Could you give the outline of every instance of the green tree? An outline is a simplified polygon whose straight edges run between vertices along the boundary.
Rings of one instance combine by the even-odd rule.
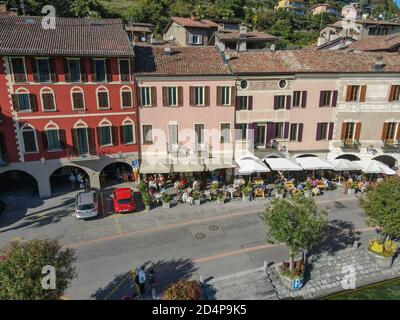
[[[360,206],[364,209],[370,225],[378,226],[381,228],[383,236],[380,243],[383,243],[388,237],[391,239],[400,237],[400,177],[388,177],[383,182],[378,184],[375,188],[365,194],[365,196],[359,198]]]
[[[293,270],[294,259],[296,255],[305,250],[309,250],[317,243],[322,240],[327,226],[326,217],[326,211],[319,209],[313,199],[306,198],[303,194],[299,194],[290,199],[274,199],[266,210],[264,218],[267,228],[267,239],[271,242],[275,241],[286,244],[289,250],[290,271]]]
[[[179,282],[169,285],[165,290],[163,294],[163,300],[199,300],[201,292],[200,287],[198,282],[193,280],[180,280]]]
[[[76,259],[75,252],[71,249],[63,249],[56,240],[32,240],[25,242],[19,241],[11,243],[9,247],[0,253],[0,300],[52,300],[59,299],[64,293],[73,279],[77,276],[73,264]],[[43,267],[48,265],[55,267],[56,276],[55,289],[42,289],[42,280],[45,275],[42,272]]]

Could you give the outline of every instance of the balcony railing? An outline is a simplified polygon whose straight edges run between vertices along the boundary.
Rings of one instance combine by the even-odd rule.
[[[384,141],[383,142],[382,148],[384,152],[395,153],[396,153],[400,152],[400,142],[398,141],[386,141],[388,140]]]
[[[360,150],[361,144],[358,140],[345,140],[343,141],[342,142],[342,148],[348,150]]]
[[[73,147],[68,147],[67,150],[67,155],[69,160],[78,161],[97,160],[101,157],[99,156],[107,154],[103,151],[99,151],[96,147],[90,148],[86,150],[80,150],[79,148]]]

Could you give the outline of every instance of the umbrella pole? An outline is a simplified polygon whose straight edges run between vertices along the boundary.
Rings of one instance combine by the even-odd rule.
[[[339,185],[341,185],[341,171],[339,171]]]

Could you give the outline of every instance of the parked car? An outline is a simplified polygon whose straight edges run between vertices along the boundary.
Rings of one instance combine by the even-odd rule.
[[[133,195],[132,189],[128,188],[119,188],[114,190],[112,194],[114,210],[115,213],[121,213],[134,212],[136,208]]]
[[[75,200],[75,208],[76,218],[81,219],[91,218],[97,216],[99,212],[98,199],[97,193],[94,191],[85,191],[77,194]]]

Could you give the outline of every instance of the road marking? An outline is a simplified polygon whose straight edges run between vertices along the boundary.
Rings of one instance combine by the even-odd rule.
[[[165,231],[171,229],[175,229],[195,224],[199,224],[212,221],[221,220],[238,217],[250,215],[259,214],[263,212],[263,208],[258,208],[260,209],[250,211],[211,217],[195,220],[188,220],[181,222],[167,225],[163,226],[141,229],[133,231],[127,231],[116,234],[109,236],[68,244],[65,244],[64,247],[69,248],[75,248],[83,246],[116,239],[126,237],[130,237],[138,235],[145,233]],[[342,201],[353,201],[357,199],[353,198],[341,198],[343,199],[327,200],[317,201],[317,204],[329,202]]]

